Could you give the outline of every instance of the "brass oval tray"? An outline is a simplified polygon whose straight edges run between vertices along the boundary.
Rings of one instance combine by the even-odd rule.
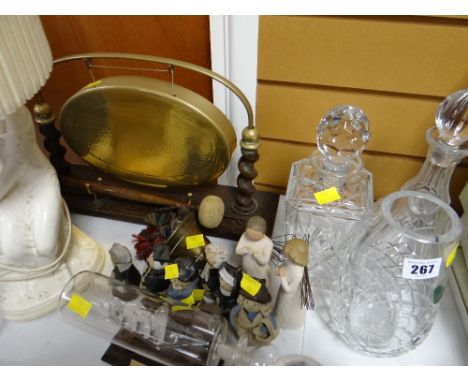
[[[227,167],[236,144],[236,137],[234,129],[230,122],[220,110],[209,101],[198,94],[180,86],[148,77],[120,76],[102,79],[81,89],[64,104],[60,114],[60,126],[64,138],[72,149],[86,161],[104,171],[131,182],[153,186],[186,185],[196,185],[208,182],[220,176]]]

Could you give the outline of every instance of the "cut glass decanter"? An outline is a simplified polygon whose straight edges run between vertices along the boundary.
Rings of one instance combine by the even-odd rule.
[[[329,322],[329,306],[336,288],[338,272],[342,262],[336,255],[338,247],[346,241],[348,236],[368,216],[372,214],[373,194],[372,175],[363,167],[360,156],[370,137],[369,124],[367,117],[362,110],[353,106],[346,105],[336,107],[328,112],[322,119],[317,128],[317,150],[308,158],[293,163],[286,193],[286,232],[309,242],[309,274],[316,304],[316,309],[325,321]]]
[[[410,191],[401,191],[388,195],[379,203],[369,224],[353,233],[351,241],[340,249],[343,262],[338,290],[331,307],[334,328],[345,342],[353,348],[369,355],[384,357],[398,356],[415,348],[427,337],[435,320],[446,285],[449,268],[456,254],[457,245],[462,229],[462,223],[454,210],[440,199],[426,193]]]

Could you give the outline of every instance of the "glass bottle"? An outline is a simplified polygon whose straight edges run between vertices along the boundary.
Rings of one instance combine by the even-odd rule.
[[[229,366],[322,366],[319,362],[312,358],[301,354],[291,354],[283,355],[282,347],[274,343],[268,346],[256,347],[247,347],[247,340],[245,337],[241,337],[237,343],[230,344],[220,343],[217,348],[217,354],[224,361],[224,365]]]
[[[464,89],[450,95],[441,102],[436,113],[435,123],[437,125],[427,130],[426,137],[429,147],[425,161],[419,172],[415,177],[404,184],[401,190],[410,190],[424,192],[434,195],[450,205],[449,185],[451,177],[455,168],[462,159],[468,155],[468,89]]]
[[[455,212],[448,204],[429,194],[411,191],[401,191],[389,195],[382,200],[369,224],[365,230],[356,230],[349,245],[342,247],[340,251],[345,263],[340,276],[339,292],[332,306],[332,314],[334,326],[343,340],[356,350],[375,356],[397,356],[414,348],[426,338],[434,322],[445,287],[448,267],[453,259],[462,228],[461,221]]]
[[[172,305],[169,300],[155,295],[150,295],[143,290],[115,279],[109,278],[97,273],[83,271],[74,276],[65,286],[60,299],[60,312],[63,319],[71,324],[91,332],[117,345],[164,365],[181,366],[198,366],[209,365],[216,366],[220,360],[216,352],[217,346],[227,340],[227,322],[220,316],[184,306]]]
[[[309,274],[315,302],[315,308],[324,320],[329,323],[329,308],[337,282],[337,272],[342,262],[336,255],[336,250],[346,239],[356,226],[359,226],[365,217],[371,215],[373,200],[373,187],[372,176],[362,165],[360,156],[370,137],[369,124],[367,117],[361,109],[348,105],[342,105],[334,108],[324,115],[317,128],[317,150],[308,158],[296,162],[292,164],[286,195],[286,234],[293,234],[298,238],[305,240],[309,245]],[[325,195],[325,199],[319,197]]]

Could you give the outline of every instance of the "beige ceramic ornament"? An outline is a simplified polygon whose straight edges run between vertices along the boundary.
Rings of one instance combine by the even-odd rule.
[[[198,219],[201,225],[206,228],[211,229],[218,227],[222,220],[224,215],[225,206],[223,200],[219,197],[214,195],[211,195],[204,197],[200,204],[198,212]]]

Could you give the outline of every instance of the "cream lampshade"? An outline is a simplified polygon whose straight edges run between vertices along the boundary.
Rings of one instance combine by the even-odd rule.
[[[0,118],[4,118],[14,112],[39,91],[50,75],[52,68],[52,55],[49,45],[38,16],[0,16]]]

